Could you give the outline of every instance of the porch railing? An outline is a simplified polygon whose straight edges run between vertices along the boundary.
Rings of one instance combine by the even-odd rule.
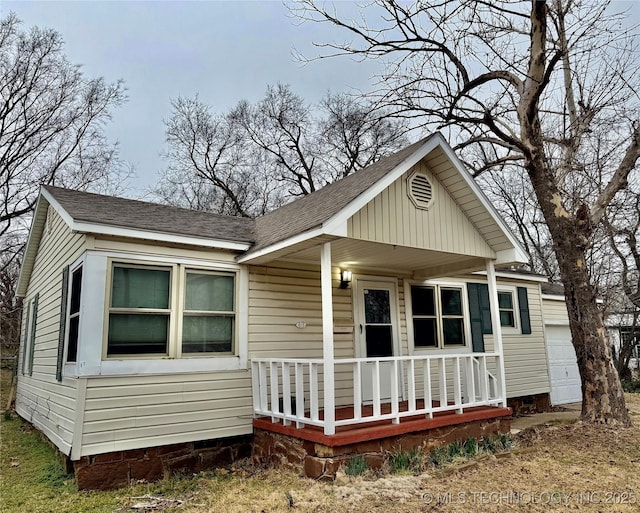
[[[326,432],[334,432],[335,427],[385,420],[398,424],[403,417],[422,415],[429,419],[439,412],[462,413],[464,408],[479,406],[494,406],[505,402],[504,392],[501,388],[500,369],[500,355],[496,353],[471,353],[454,355],[427,355],[374,358],[334,359],[335,388],[332,392],[342,415],[328,427],[322,413],[324,392],[322,388],[323,359],[255,358],[251,359],[254,416],[269,416],[273,421],[302,428],[306,425],[323,427]],[[363,377],[368,387],[363,388]]]

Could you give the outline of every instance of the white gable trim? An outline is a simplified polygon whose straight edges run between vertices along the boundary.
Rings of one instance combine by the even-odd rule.
[[[432,136],[419,148],[405,160],[366,191],[357,197],[332,217],[323,223],[323,228],[329,233],[333,232],[339,227],[346,224],[347,220],[364,207],[370,201],[380,194],[392,184],[400,177],[407,172],[433,150],[442,144],[443,140],[441,134],[437,133]]]
[[[325,231],[321,228],[315,228],[286,239],[249,254],[238,257],[237,262],[242,263],[250,262],[253,260],[288,247],[310,239],[324,235]]]
[[[451,147],[447,143],[439,132],[437,135],[441,138],[443,144],[440,145],[448,157],[453,163],[464,181],[468,185],[497,224],[513,246],[513,259],[509,262],[528,263],[528,259],[527,254],[515,236],[489,200],[483,192],[477,183],[466,170],[463,163],[459,159]],[[499,257],[497,263],[502,263]]]
[[[43,233],[47,215],[47,208],[49,205],[49,201],[40,195],[37,201],[33,216],[26,246],[21,266],[16,289],[16,297],[25,297],[32,270],[34,265],[38,247]]]
[[[508,249],[496,252],[496,263],[528,263],[528,258],[526,253],[511,231],[452,150],[440,132],[436,132],[425,141],[418,149],[366,191],[357,197],[333,216],[324,222],[321,227],[291,237],[262,249],[238,260],[240,262],[246,262],[258,257],[263,256],[318,235],[346,236],[348,219],[360,210],[370,201],[380,194],[395,181],[419,162],[427,155],[438,147],[442,148],[464,181],[478,198],[493,220],[505,235],[513,247]]]
[[[509,263],[528,263],[527,254],[509,228],[468,172],[444,138],[441,133],[437,132],[431,137],[409,157],[364,193],[359,196],[339,212],[322,225],[328,231],[335,230],[334,226],[339,226],[347,222],[347,220],[388,187],[401,176],[409,170],[433,150],[440,147],[451,161],[461,177],[473,192],[512,245],[510,249],[497,252],[496,264]]]

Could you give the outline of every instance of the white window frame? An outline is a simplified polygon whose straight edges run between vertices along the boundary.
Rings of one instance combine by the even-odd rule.
[[[66,308],[65,331],[63,362],[63,372],[66,365],[75,365],[78,359],[80,336],[80,324],[82,317],[82,302],[84,287],[84,273],[83,262],[82,260],[69,267],[69,274],[67,286],[67,293],[66,297],[67,303]],[[78,339],[76,342],[76,358],[73,362],[68,360],[69,341],[71,320],[72,316],[71,311],[71,305],[73,277],[74,275],[81,268],[83,274],[80,285],[80,304],[78,313],[76,315],[79,319],[78,333],[77,335]],[[66,375],[64,371],[62,375]]]
[[[180,301],[180,308],[178,313],[177,326],[178,341],[177,346],[177,358],[183,358],[236,356],[238,349],[238,272],[214,269],[203,269],[190,266],[182,266],[180,280],[181,287],[178,292]],[[208,315],[213,316],[228,317],[233,315],[232,346],[232,352],[187,353],[184,357],[182,356],[183,344],[182,336],[183,330],[183,323],[186,312],[195,312],[186,309],[186,277],[189,272],[196,274],[226,276],[233,275],[234,279],[233,302],[233,310],[229,311],[206,311]]]
[[[163,375],[240,371],[248,371],[248,315],[249,273],[247,267],[236,263],[227,253],[212,254],[212,258],[201,258],[188,256],[156,254],[151,255],[123,250],[88,249],[73,264],[74,269],[81,262],[83,266],[83,281],[77,362],[65,363],[62,376],[78,378],[95,378],[117,376]],[[194,269],[235,272],[237,276],[236,287],[236,355],[212,356],[200,356],[177,358],[144,356],[121,358],[104,358],[108,324],[108,309],[111,281],[111,265],[114,261],[123,263],[142,264],[165,267],[179,264]]]
[[[471,341],[471,333],[468,306],[468,294],[465,282],[449,281],[421,281],[405,280],[404,286],[405,310],[408,344],[410,354],[420,354],[436,352],[440,354],[454,354],[472,352]],[[436,319],[438,334],[438,346],[429,347],[423,346],[416,346],[415,342],[413,324],[413,309],[411,291],[411,286],[426,287],[431,287],[435,289],[436,312]],[[442,316],[441,297],[440,290],[443,289],[453,288],[461,290],[461,304],[463,325],[464,345],[444,345],[443,326],[443,318],[452,316]]]
[[[177,264],[159,264],[151,262],[134,262],[117,259],[110,259],[107,266],[106,307],[104,319],[103,348],[102,356],[104,360],[141,359],[178,358],[176,348],[172,346],[172,339],[175,343],[174,333],[175,329],[175,318],[177,310],[176,294],[177,288]],[[109,322],[111,314],[126,313],[136,314],[141,312],[168,315],[167,352],[164,354],[118,354],[108,355],[108,349]],[[164,309],[147,309],[120,307],[111,307],[114,269],[118,267],[136,269],[159,270],[166,270],[170,272],[168,308]]]
[[[242,356],[239,339],[240,328],[239,309],[240,274],[238,269],[228,269],[216,267],[207,267],[200,265],[193,265],[187,262],[173,263],[168,263],[157,261],[144,261],[125,259],[109,258],[107,268],[106,293],[104,322],[102,356],[103,361],[142,360],[190,359],[237,358]],[[158,313],[167,313],[169,320],[167,350],[167,354],[108,354],[108,343],[109,317],[111,313],[140,312],[135,308],[117,308],[111,307],[111,299],[113,283],[113,273],[115,267],[166,270],[170,270],[169,309],[158,309]],[[232,345],[234,350],[228,353],[224,352],[192,353],[182,354],[182,332],[186,283],[186,276],[188,272],[207,274],[230,275],[234,276],[234,308],[233,312],[234,324]],[[149,308],[144,311],[150,312]]]
[[[21,372],[22,376],[29,376],[30,367],[32,367],[33,363],[31,357],[32,332],[33,328],[33,312],[35,299],[33,298],[28,301],[23,309],[26,313],[26,316],[24,328],[24,335],[22,356],[23,358],[21,368]]]
[[[500,284],[497,289],[498,294],[503,293],[510,293],[513,300],[514,326],[501,326],[501,330],[503,334],[521,334],[520,325],[520,314],[517,290],[517,287],[508,285],[504,285]],[[498,317],[500,318],[500,310],[499,304],[497,305],[498,311]]]

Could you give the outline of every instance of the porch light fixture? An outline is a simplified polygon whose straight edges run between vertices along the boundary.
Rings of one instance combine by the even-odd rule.
[[[344,289],[348,288],[352,280],[352,271],[348,270],[341,270],[340,273],[340,289]]]

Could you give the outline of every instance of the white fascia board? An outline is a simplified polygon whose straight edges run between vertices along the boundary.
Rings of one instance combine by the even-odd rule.
[[[360,210],[370,201],[381,193],[401,176],[415,165],[438,146],[446,146],[443,136],[439,132],[432,135],[425,143],[390,172],[363,193],[358,196],[350,203],[329,219],[322,224],[326,234],[340,230],[343,226],[346,226],[347,220]]]
[[[316,228],[286,239],[256,251],[240,256],[237,260],[238,263],[249,263],[253,260],[288,247],[325,234],[324,230],[321,228]]]
[[[514,247],[507,250],[503,250],[496,252],[496,258],[495,265],[510,264],[527,264],[529,260],[528,256],[524,250],[520,247],[518,242],[518,246],[514,246]]]
[[[71,228],[74,222],[72,217],[46,189],[42,188],[41,190],[41,194],[54,209],[63,220]]]
[[[74,221],[71,226],[74,231],[82,233],[88,233],[121,237],[143,239],[154,241],[167,242],[212,248],[242,251],[248,250],[251,244],[189,236],[171,234],[160,232],[120,227],[109,225],[78,221]]]
[[[549,279],[543,276],[532,275],[524,273],[519,273],[515,271],[511,273],[496,271],[495,273],[496,277],[504,278],[509,279],[544,283],[548,283]],[[486,276],[486,271],[476,271],[471,274]]]
[[[541,294],[541,298],[544,300],[559,301],[563,302],[565,301],[565,297],[564,295],[546,294]]]
[[[50,203],[46,197],[42,188],[35,207],[31,225],[17,283],[16,292],[16,297],[23,297],[26,295],[31,273],[33,268],[35,257],[42,235],[46,221],[46,217],[47,207]]]
[[[508,239],[515,249],[513,261],[524,263],[528,262],[527,254],[511,230],[496,210],[477,183],[467,171],[464,165],[459,159],[451,147],[447,144],[442,135],[438,133],[444,142],[441,146],[445,153],[454,164],[465,182],[476,195],[482,204],[489,213]],[[497,263],[501,263],[499,258]]]

